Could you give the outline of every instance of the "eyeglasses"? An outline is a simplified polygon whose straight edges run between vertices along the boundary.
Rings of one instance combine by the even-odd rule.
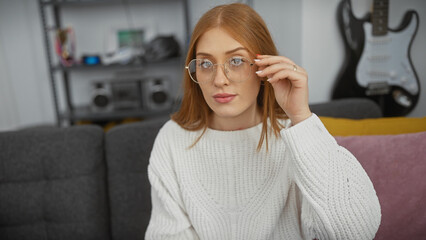
[[[216,74],[216,69],[218,65],[223,65],[225,74],[228,79],[233,82],[240,82],[244,81],[250,77],[253,71],[254,63],[250,62],[247,58],[241,57],[231,57],[223,64],[213,64],[211,60],[205,59],[194,59],[189,62],[188,66],[184,67],[187,69],[190,76],[193,81],[200,84],[210,83],[214,78]]]

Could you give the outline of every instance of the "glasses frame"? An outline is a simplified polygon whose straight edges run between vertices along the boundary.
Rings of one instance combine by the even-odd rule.
[[[213,64],[213,62],[211,60],[205,59],[197,59],[195,58],[191,60],[185,68],[187,71],[192,81],[198,84],[203,84],[194,79],[190,71],[190,65],[193,61],[202,60],[207,60],[211,62],[212,62],[213,66],[213,71],[214,73],[209,81],[210,82],[213,80],[217,72],[217,66],[222,64],[225,75],[229,81],[234,82],[243,82],[241,81],[235,81],[229,78],[228,73],[228,68],[227,66],[229,62],[232,58],[235,58],[235,56],[227,59],[225,63],[219,64],[219,63]],[[250,68],[254,66],[255,64],[247,58],[245,57],[237,57],[246,60],[249,64]],[[247,77],[248,79],[252,74],[251,70],[249,74]]]

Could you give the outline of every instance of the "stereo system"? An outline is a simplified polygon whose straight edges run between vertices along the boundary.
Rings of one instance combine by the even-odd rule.
[[[92,83],[91,105],[91,109],[96,112],[101,112],[116,110],[131,110],[142,109],[150,111],[159,111],[171,108],[173,101],[171,91],[171,82],[166,78],[151,77],[153,78],[106,81],[96,81]]]

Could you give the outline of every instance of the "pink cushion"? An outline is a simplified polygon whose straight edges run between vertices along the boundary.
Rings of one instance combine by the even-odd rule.
[[[364,168],[372,181],[376,190],[381,205],[382,217],[381,223],[375,239],[379,240],[384,239],[388,240],[397,239],[426,239],[426,131],[412,134],[390,135],[360,136],[339,137],[335,137],[338,143],[350,151],[358,160]]]

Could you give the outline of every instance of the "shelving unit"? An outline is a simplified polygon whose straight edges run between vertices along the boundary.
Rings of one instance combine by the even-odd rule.
[[[71,7],[85,7],[89,5],[136,3],[147,3],[151,4],[173,2],[177,0],[39,0],[39,8],[44,36],[49,75],[53,96],[55,112],[58,126],[71,125],[78,121],[104,121],[121,119],[126,118],[149,118],[164,115],[172,112],[172,108],[155,111],[143,109],[125,110],[119,110],[105,112],[91,111],[90,107],[75,107],[72,98],[72,93],[70,88],[71,80],[70,72],[85,71],[111,71],[118,70],[122,71],[133,70],[142,70],[149,67],[166,66],[180,66],[184,62],[182,57],[178,57],[156,62],[142,63],[123,65],[95,65],[91,66],[81,65],[75,65],[68,67],[64,66],[52,59],[52,50],[51,37],[48,33],[53,29],[62,29],[62,25],[61,12],[62,8]],[[188,9],[188,4],[187,0],[178,0],[183,6],[185,41],[184,46],[181,46],[181,53],[185,53],[190,36],[190,31]],[[65,109],[60,109],[58,87],[58,81],[62,81],[64,89],[64,95]],[[48,23],[49,16],[54,23]],[[48,15],[49,9],[51,16]]]

